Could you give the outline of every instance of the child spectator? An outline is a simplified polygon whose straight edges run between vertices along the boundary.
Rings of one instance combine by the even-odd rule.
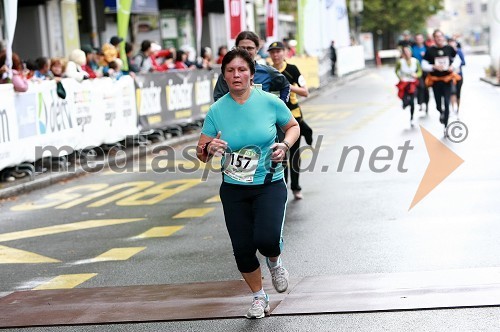
[[[24,62],[24,67],[23,65],[24,72],[24,76],[27,78],[25,79],[31,80],[34,76],[35,72],[38,68],[35,61],[29,59],[25,61]]]
[[[33,77],[38,80],[47,80],[55,78],[50,70],[50,60],[46,57],[40,57],[35,60],[36,69]]]
[[[228,50],[227,51],[227,46],[223,45],[224,46],[220,46],[218,50],[218,58],[216,62],[218,64],[222,64],[222,61],[224,57]]]
[[[99,77],[98,73],[94,72],[99,68],[99,66],[96,61],[96,51],[92,46],[88,45],[83,45],[81,49],[85,52],[86,58],[86,64],[82,65],[82,69],[88,73],[89,74],[89,78],[92,79]]]
[[[210,47],[203,47],[201,51],[201,55],[200,68],[210,70],[212,69],[212,51]]]
[[[180,50],[178,50],[176,54],[175,63],[175,69],[183,70],[188,69],[188,67],[185,62],[187,60],[187,56],[188,56],[184,51]]]
[[[198,67],[196,61],[196,51],[191,46],[187,45],[186,45],[181,48],[181,49],[185,54],[184,61],[183,61],[186,65],[188,69],[194,69]]]
[[[52,58],[50,61],[50,70],[52,73],[55,80],[60,81],[63,77],[63,76],[65,69],[65,62],[63,59],[59,58]]]
[[[123,73],[121,69],[123,64],[122,60],[119,58],[116,59],[108,64],[109,67],[108,72],[109,77],[114,79],[119,80],[123,75]]]

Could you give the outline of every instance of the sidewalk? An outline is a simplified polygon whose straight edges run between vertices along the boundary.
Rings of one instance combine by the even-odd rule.
[[[35,175],[34,181],[29,178],[29,175],[11,182],[0,182],[0,200],[6,199],[55,184],[61,181],[64,181],[90,173],[79,165],[76,165],[74,170],[68,171],[61,170],[52,172],[52,171]],[[176,137],[168,138],[166,140],[148,145],[142,148],[130,148],[123,150],[127,155],[105,160],[103,162],[103,168],[108,167],[110,163],[121,163],[127,160],[133,160],[151,153],[154,149],[160,146],[173,146],[196,141],[199,137],[199,132],[195,132]],[[369,68],[351,73],[343,77],[336,77],[332,79],[325,85],[317,89],[311,90],[308,98],[304,98],[301,102],[304,103],[312,99],[321,94],[324,89],[329,88],[333,85],[341,86],[345,83],[363,76]]]

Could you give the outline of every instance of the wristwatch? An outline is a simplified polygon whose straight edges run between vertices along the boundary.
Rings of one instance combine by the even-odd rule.
[[[207,155],[211,155],[210,154],[208,150],[209,144],[212,142],[210,141],[206,143],[205,143],[202,148],[203,153]]]

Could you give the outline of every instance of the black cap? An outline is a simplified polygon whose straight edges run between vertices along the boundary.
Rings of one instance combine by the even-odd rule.
[[[81,46],[81,50],[85,52],[85,54],[96,53],[97,53],[97,49],[92,47],[91,45],[87,44]]]
[[[115,46],[116,46],[123,41],[123,38],[116,36],[112,36],[110,40],[110,44],[114,45]]]
[[[275,49],[285,49],[285,47],[283,43],[279,41],[271,43],[268,49],[268,51]]]

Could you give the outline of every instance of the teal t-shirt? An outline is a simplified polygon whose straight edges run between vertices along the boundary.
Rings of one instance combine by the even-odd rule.
[[[228,143],[228,148],[222,160],[222,169],[224,173],[224,182],[236,184],[249,185],[263,184],[267,176],[272,182],[283,178],[283,168],[281,163],[277,164],[271,162],[271,147],[276,141],[277,130],[275,125],[284,126],[291,120],[292,114],[284,102],[274,95],[259,89],[252,88],[249,99],[243,104],[236,103],[228,92],[210,107],[203,126],[202,133],[210,137],[215,137],[220,130],[222,139]]]

